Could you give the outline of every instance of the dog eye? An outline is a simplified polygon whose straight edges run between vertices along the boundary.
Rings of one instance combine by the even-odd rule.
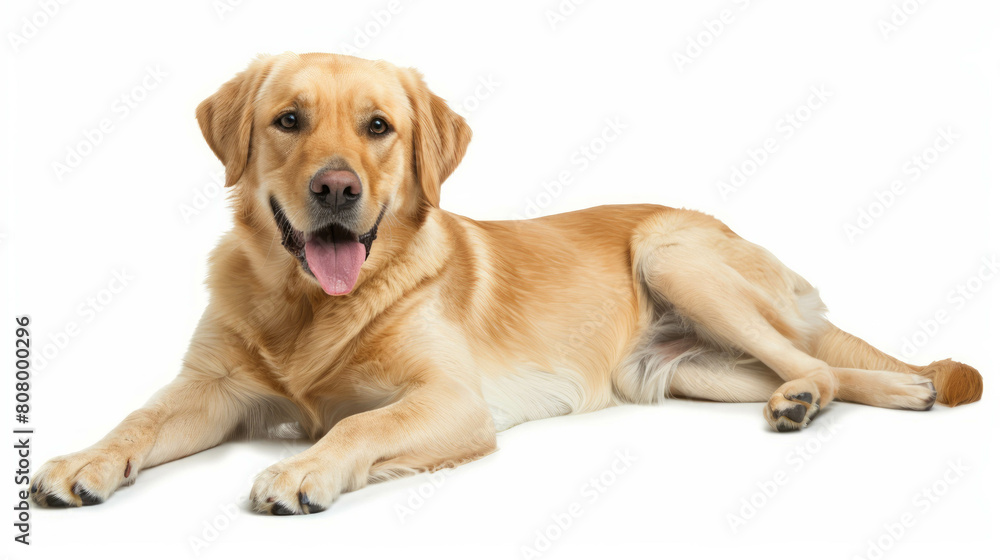
[[[292,130],[296,128],[297,124],[297,118],[295,113],[285,113],[276,119],[276,124],[282,128],[288,130]]]
[[[386,133],[389,129],[389,125],[384,119],[380,118],[374,118],[370,123],[369,128],[370,132],[374,134],[379,135]]]

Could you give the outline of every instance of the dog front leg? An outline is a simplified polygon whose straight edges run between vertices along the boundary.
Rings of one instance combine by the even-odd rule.
[[[105,501],[119,487],[132,484],[141,470],[211,448],[226,440],[260,402],[261,396],[251,375],[242,370],[243,348],[204,318],[196,332],[179,376],[155,395],[146,406],[132,413],[100,441],[85,450],[52,459],[44,464],[32,478],[30,494],[34,502],[42,506],[59,507],[93,505]]]
[[[357,489],[372,481],[459,464],[488,454],[495,449],[495,427],[485,402],[472,390],[453,382],[443,381],[422,384],[410,390],[400,399],[389,405],[350,416],[335,424],[330,431],[309,449],[272,466],[258,475],[251,493],[252,507],[258,512],[279,515],[314,513],[325,509],[342,493]]]

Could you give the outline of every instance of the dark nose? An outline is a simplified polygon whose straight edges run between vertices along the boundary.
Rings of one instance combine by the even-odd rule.
[[[354,206],[361,197],[362,189],[360,180],[354,172],[346,170],[332,170],[319,173],[311,180],[310,190],[316,201],[325,206],[329,207],[335,211],[346,210]]]

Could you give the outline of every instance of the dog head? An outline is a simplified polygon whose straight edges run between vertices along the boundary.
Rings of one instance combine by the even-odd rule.
[[[441,184],[459,163],[472,136],[468,125],[439,97],[431,93],[418,72],[386,63],[340,55],[315,53],[302,55],[288,54],[260,57],[197,107],[197,118],[206,141],[225,166],[226,186],[237,186],[237,220],[244,220],[252,228],[273,228],[291,257],[300,263],[302,273],[315,279],[328,295],[348,294],[355,287],[369,254],[380,250],[375,238],[387,215],[402,220],[421,220],[429,208],[439,205]]]

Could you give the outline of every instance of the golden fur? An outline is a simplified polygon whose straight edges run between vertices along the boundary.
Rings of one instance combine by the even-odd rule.
[[[384,63],[328,54],[286,55],[259,58],[198,107],[197,117],[207,142],[225,166],[235,211],[235,225],[211,255],[210,300],[177,378],[92,448],[46,462],[32,482],[32,497],[43,506],[76,506],[101,502],[144,469],[206,449],[233,437],[262,435],[282,424],[295,423],[316,445],[263,471],[252,487],[253,508],[269,514],[310,513],[326,508],[339,494],[387,477],[462,463],[494,451],[496,432],[526,420],[598,409],[623,402],[657,402],[671,395],[725,401],[766,401],[765,418],[775,430],[801,429],[834,398],[890,408],[927,409],[936,401],[952,406],[979,400],[983,381],[976,370],[948,359],[922,368],[899,362],[829,323],[815,289],[770,254],[705,214],[650,205],[608,206],[521,222],[478,222],[439,209],[440,186],[461,160],[472,134],[463,119],[427,88],[418,72]],[[309,180],[333,158],[355,172],[365,188],[356,219],[361,232],[386,217],[353,289],[347,295],[329,296],[293,255],[283,249],[272,198],[296,231],[310,231]],[[274,119],[293,110],[302,124],[293,135],[277,128]],[[365,130],[373,117],[388,119],[392,132],[376,138]]]

